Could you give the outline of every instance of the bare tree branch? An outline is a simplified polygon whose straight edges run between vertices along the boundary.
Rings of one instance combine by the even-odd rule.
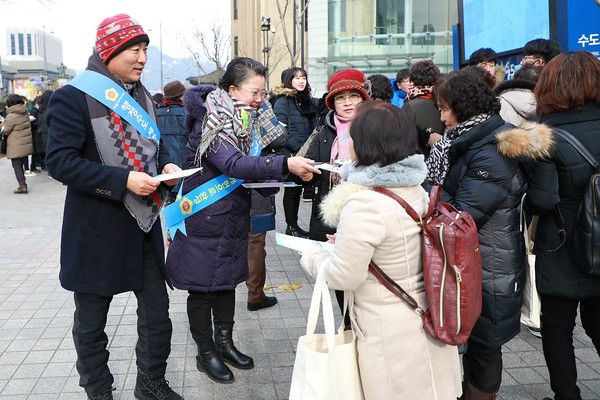
[[[187,43],[185,46],[192,56],[198,67],[205,75],[207,73],[202,65],[202,61],[207,60],[213,63],[217,72],[217,79],[219,79],[224,66],[228,63],[230,51],[230,37],[227,33],[223,31],[222,26],[215,20],[211,25],[209,31],[209,35],[197,29],[192,33],[195,39],[195,43]],[[200,47],[202,54],[194,48]]]

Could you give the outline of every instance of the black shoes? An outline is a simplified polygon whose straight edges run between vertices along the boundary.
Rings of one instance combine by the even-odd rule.
[[[247,307],[248,311],[258,311],[258,310],[271,307],[277,304],[277,298],[272,296],[265,296],[264,300],[258,303],[247,303]]]
[[[163,377],[152,379],[142,372],[138,371],[134,393],[135,399],[146,400],[184,400],[181,396],[173,391],[169,386],[168,381]],[[112,396],[108,399],[112,399]]]
[[[110,389],[108,389],[98,394],[90,396],[88,394],[88,400],[113,400],[112,392],[112,388]]]
[[[293,226],[288,225],[285,234],[287,235],[304,238],[308,238],[309,234],[309,232],[303,230],[297,226],[293,227]]]

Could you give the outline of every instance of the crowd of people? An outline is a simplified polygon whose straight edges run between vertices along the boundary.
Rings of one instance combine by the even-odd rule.
[[[343,316],[346,327],[355,331],[363,392],[366,399],[495,400],[502,383],[502,347],[519,333],[526,264],[521,212],[539,216],[535,239],[537,287],[541,297],[541,338],[554,399],[581,400],[572,335],[579,309],[583,328],[600,354],[600,277],[587,274],[572,263],[562,232],[569,236],[592,168],[567,142],[552,133],[554,126],[569,131],[599,160],[600,108],[600,60],[584,51],[562,53],[554,40],[536,39],[525,44],[520,69],[507,81],[493,49],[479,49],[470,56],[468,68],[443,74],[433,60],[420,61],[390,77],[347,68],[333,73],[322,98],[314,97],[306,69],[295,67],[284,70],[278,87],[269,95],[266,84],[269,71],[260,62],[244,56],[232,59],[217,85],[187,87],[178,80],[165,84],[162,96],[152,97],[141,82],[150,37],[130,15],[120,14],[106,18],[98,25],[96,42],[85,72],[56,92],[46,91],[34,100],[29,111],[25,97],[11,93],[2,127],[18,186],[14,194],[28,194],[26,179],[42,170],[67,186],[62,233],[71,239],[61,241],[60,285],[74,293],[75,309],[73,331],[80,382],[89,399],[112,400],[113,377],[110,371],[105,328],[110,303],[115,294],[132,291],[138,300],[136,399],[181,399],[165,378],[171,335],[168,288],[188,291],[187,310],[191,335],[197,346],[196,368],[217,383],[232,383],[236,377],[230,367],[243,370],[254,368],[253,356],[242,353],[234,344],[236,286],[247,283],[247,310],[254,312],[275,306],[278,298],[265,294],[267,232],[275,229],[277,182],[287,183],[281,196],[287,235],[335,244],[332,251],[316,246],[302,255],[301,263],[309,275],[324,274],[344,311],[344,291],[353,291],[354,311]],[[416,211],[424,214],[431,185],[442,186],[444,200],[472,216],[478,229],[483,268],[482,312],[467,342],[460,349],[437,341],[425,333],[419,316],[367,271],[371,259],[421,304],[426,304],[418,224],[396,202],[370,189],[383,186],[405,199]],[[114,87],[128,107],[111,107],[102,93]],[[199,167],[200,171],[184,179],[157,180],[156,176]],[[310,221],[300,221],[299,211],[302,196],[312,200]],[[160,216],[163,210],[177,217],[178,224],[163,229]],[[316,168],[315,163],[332,164],[336,171]],[[267,184],[259,188],[246,188],[242,182]]]

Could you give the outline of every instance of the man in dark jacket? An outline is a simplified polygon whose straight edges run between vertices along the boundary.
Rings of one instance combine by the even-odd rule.
[[[186,90],[185,86],[178,80],[167,83],[164,87],[164,94],[161,104],[157,104],[157,125],[160,131],[163,145],[168,151],[172,161],[177,165],[184,165],[188,133],[185,126],[186,116],[186,112],[183,103],[182,98]],[[167,204],[173,201],[179,188],[179,183],[172,190],[167,199]]]
[[[95,49],[84,72],[53,95],[48,111],[49,138],[47,152],[47,166],[52,176],[67,186],[62,232],[60,282],[64,288],[74,292],[75,309],[72,333],[77,354],[76,366],[80,376],[79,384],[84,388],[89,399],[111,400],[114,379],[108,367],[108,338],[104,330],[111,301],[114,295],[133,290],[138,302],[137,319],[138,340],[136,346],[138,372],[134,393],[137,399],[182,399],[169,386],[164,376],[170,349],[172,326],[168,311],[169,301],[165,280],[163,235],[159,215],[166,189],[154,175],[179,171],[160,142],[152,99],[140,81],[142,71],[146,63],[149,38],[140,25],[128,15],[120,14],[104,19],[98,27]],[[166,180],[165,184],[174,185],[177,180]]]

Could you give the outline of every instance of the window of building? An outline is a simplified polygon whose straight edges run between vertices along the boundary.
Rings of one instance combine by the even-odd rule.
[[[18,55],[23,55],[25,54],[24,49],[24,38],[22,33],[19,33],[18,36]]]
[[[232,4],[233,14],[233,19],[236,20],[238,19],[238,2],[237,0],[233,0],[233,6]]]
[[[33,55],[32,42],[31,34],[27,34],[27,55],[29,56]]]
[[[10,54],[12,55],[16,55],[16,47],[15,34],[10,34]]]
[[[233,55],[234,57],[238,57],[239,55],[239,40],[238,36],[234,36],[233,51]]]

